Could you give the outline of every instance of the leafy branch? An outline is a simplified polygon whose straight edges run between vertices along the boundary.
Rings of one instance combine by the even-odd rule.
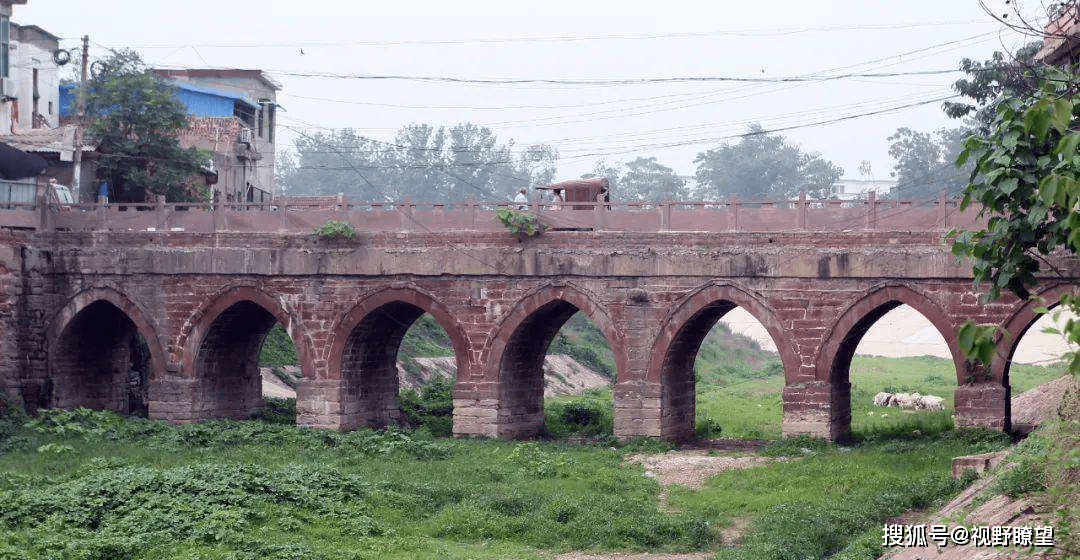
[[[496,219],[511,232],[521,237],[532,237],[540,234],[543,228],[538,216],[532,213],[517,210],[510,208],[498,208],[496,214]]]

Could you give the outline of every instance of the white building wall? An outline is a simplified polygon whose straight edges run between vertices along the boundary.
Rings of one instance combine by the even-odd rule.
[[[59,125],[58,119],[59,109],[59,74],[57,65],[53,62],[53,51],[56,47],[49,49],[38,43],[17,41],[13,38],[10,49],[11,57],[11,73],[16,89],[18,101],[18,123],[15,128],[24,129],[33,128],[32,118],[34,106],[33,70],[38,69],[38,112],[45,117],[48,124],[44,128],[53,128]]]

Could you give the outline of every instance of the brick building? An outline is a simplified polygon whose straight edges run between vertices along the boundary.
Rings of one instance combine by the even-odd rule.
[[[263,202],[269,200],[275,192],[274,159],[276,116],[276,93],[281,87],[260,70],[230,69],[198,69],[172,70],[154,69],[155,73],[176,82],[179,98],[189,110],[189,127],[179,135],[183,147],[195,146],[210,151],[218,181],[213,187],[223,201]]]
[[[1041,50],[1037,53],[1036,58],[1053,65],[1070,65],[1080,63],[1080,5],[1074,2],[1070,2],[1063,5],[1058,11],[1055,17],[1045,27]]]
[[[26,4],[26,0],[0,0],[0,141],[20,150],[36,153],[48,160],[50,167],[44,173],[70,185],[72,169],[73,130],[59,128],[59,62],[70,61],[70,54],[59,49],[58,37],[35,25],[20,25],[11,21],[13,5]],[[0,179],[0,201],[28,203],[33,201],[36,177],[28,177],[14,180]]]

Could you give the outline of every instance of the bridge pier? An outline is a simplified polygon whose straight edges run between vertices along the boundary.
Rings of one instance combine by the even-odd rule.
[[[488,382],[467,381],[459,379],[453,389],[453,435],[461,437],[498,437],[499,433],[498,418],[499,418],[497,384]]]
[[[844,439],[849,435],[851,419],[850,401],[851,383],[827,383],[819,381],[814,381],[785,386],[782,393],[783,411],[781,429],[783,436],[807,436],[823,438],[835,441]]]
[[[961,385],[955,390],[953,421],[957,428],[970,427],[982,427],[1006,431],[1011,431],[1010,387],[994,381]]]
[[[196,422],[207,418],[197,414],[194,409],[198,387],[195,379],[172,374],[152,378],[148,384],[148,418],[156,420],[164,420],[172,424],[179,424]]]
[[[340,430],[344,431],[354,429],[362,425],[355,410],[350,411],[343,398],[346,392],[344,388],[344,382],[339,379],[310,379],[304,378],[299,381],[296,391],[297,422],[299,426]]]
[[[686,435],[673,432],[670,428],[671,424],[664,416],[662,406],[662,388],[659,383],[644,381],[630,381],[616,384],[613,389],[614,411],[614,435],[622,439],[628,439],[639,436],[648,437],[658,437],[668,439],[684,439]]]

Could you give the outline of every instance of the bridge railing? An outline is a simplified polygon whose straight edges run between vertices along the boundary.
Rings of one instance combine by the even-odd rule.
[[[872,196],[864,200],[808,199],[803,196],[795,200],[649,201],[577,202],[555,205],[547,202],[467,201],[443,203],[403,201],[399,202],[354,202],[339,196],[314,199],[280,198],[270,202],[167,203],[160,199],[154,203],[69,204],[46,204],[0,209],[0,227],[41,229],[51,231],[278,232],[310,233],[330,219],[349,222],[357,231],[407,231],[428,232],[451,231],[506,231],[495,218],[498,207],[521,208],[536,213],[549,231],[577,231],[588,230],[632,232],[683,231],[744,231],[748,232],[877,230],[890,231],[933,231],[977,224],[976,210],[959,211],[956,200],[943,197],[918,201],[879,200]]]

